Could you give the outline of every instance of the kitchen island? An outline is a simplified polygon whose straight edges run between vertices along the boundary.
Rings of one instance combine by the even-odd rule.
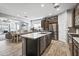
[[[21,35],[22,39],[22,49],[23,47],[22,51],[24,56],[38,56],[42,55],[45,50],[49,45],[51,42],[51,38],[52,38],[51,34],[53,33],[49,32],[34,32],[36,33],[31,33],[23,35]]]

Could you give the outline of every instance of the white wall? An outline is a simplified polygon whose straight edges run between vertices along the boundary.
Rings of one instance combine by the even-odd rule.
[[[59,40],[65,42],[67,41],[67,11],[63,12],[62,14],[58,15],[58,19],[59,31]]]
[[[59,31],[59,40],[65,42],[67,42],[67,39],[68,27],[72,27],[72,10],[68,10],[70,11],[66,11],[61,14],[58,15],[58,19]]]

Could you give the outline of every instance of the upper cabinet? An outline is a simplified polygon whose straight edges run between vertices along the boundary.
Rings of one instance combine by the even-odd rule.
[[[45,26],[45,20],[42,20],[41,22],[41,26],[44,30]]]
[[[75,9],[75,27],[78,28],[79,28],[79,5],[78,3]]]
[[[45,30],[49,30],[49,24],[57,23],[58,21],[58,16],[53,16],[55,17],[43,18],[45,19],[41,21],[41,27]]]
[[[78,3],[75,9],[75,16],[79,16],[79,5]]]
[[[46,20],[48,19],[45,19],[41,21],[41,26],[44,30],[48,30],[49,28],[49,21]]]

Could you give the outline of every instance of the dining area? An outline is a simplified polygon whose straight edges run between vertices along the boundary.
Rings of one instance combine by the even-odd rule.
[[[19,32],[9,32],[5,34],[5,38],[9,40],[9,42],[11,42],[18,43],[20,39],[21,42],[21,36],[20,38],[21,33]]]
[[[23,32],[19,31],[14,31],[8,32],[5,34],[5,38],[9,40],[7,41],[14,43],[18,43],[22,41],[21,35],[30,33],[32,32],[29,32],[26,30],[22,31]]]

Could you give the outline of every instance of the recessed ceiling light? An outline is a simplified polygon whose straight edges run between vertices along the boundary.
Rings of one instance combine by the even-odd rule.
[[[26,12],[23,13],[26,14]]]
[[[18,13],[17,16],[20,16]]]
[[[60,8],[56,8],[58,12],[60,9]]]
[[[55,3],[54,6],[58,6],[59,4],[60,3]]]
[[[50,16],[53,14],[49,13],[49,17]]]
[[[41,3],[41,7],[44,7],[46,5],[42,4]]]

